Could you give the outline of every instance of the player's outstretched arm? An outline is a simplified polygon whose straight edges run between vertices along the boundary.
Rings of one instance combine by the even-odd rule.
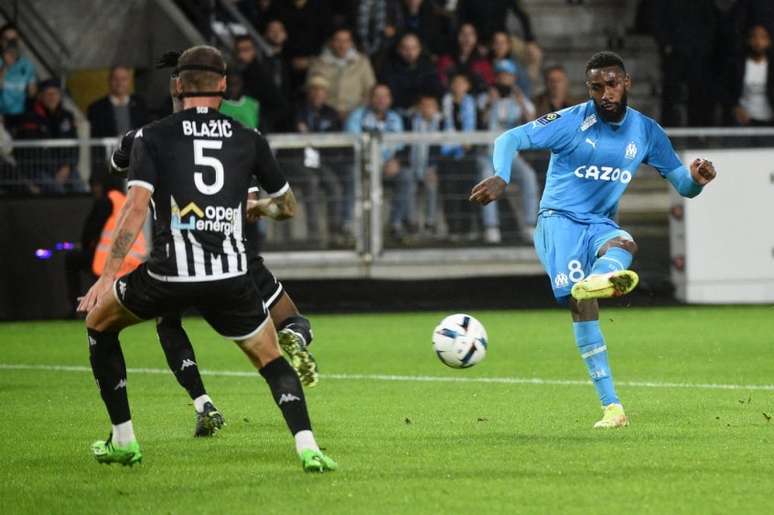
[[[247,213],[248,219],[256,219],[262,217],[267,217],[276,220],[285,220],[293,217],[296,211],[297,203],[294,195],[292,189],[288,188],[286,192],[279,196],[274,198],[266,198],[258,200],[253,200],[249,199],[247,203]]]
[[[665,177],[680,195],[687,198],[692,198],[698,195],[702,191],[704,186],[716,178],[717,173],[712,162],[698,158],[691,163],[689,168],[681,166],[666,174]]]
[[[128,192],[126,201],[119,214],[109,256],[101,276],[82,299],[78,307],[79,312],[89,312],[97,305],[104,295],[109,293],[116,275],[125,257],[131,248],[142,228],[147,212],[152,192],[148,189],[141,187],[131,187]]]

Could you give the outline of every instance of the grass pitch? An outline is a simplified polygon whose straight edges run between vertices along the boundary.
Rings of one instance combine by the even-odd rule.
[[[633,425],[626,429],[603,432],[590,429],[601,413],[574,344],[568,314],[562,311],[474,312],[488,330],[491,345],[486,360],[470,370],[450,370],[434,358],[429,335],[442,313],[312,317],[316,338],[313,347],[324,375],[319,386],[307,392],[317,440],[340,465],[340,472],[323,475],[303,474],[291,440],[263,382],[232,343],[224,341],[198,319],[186,319],[202,370],[239,372],[235,375],[204,375],[206,387],[229,424],[215,438],[193,440],[193,407],[166,367],[150,322],[126,331],[121,338],[129,368],[128,384],[135,425],[145,462],[133,468],[99,466],[88,453],[91,441],[108,436],[109,422],[88,368],[88,350],[82,322],[0,324],[0,405],[5,416],[0,426],[0,496],[4,513],[313,513],[317,514],[424,513],[771,513],[774,489],[774,385],[774,308],[768,307],[603,310],[602,323],[618,388]]]

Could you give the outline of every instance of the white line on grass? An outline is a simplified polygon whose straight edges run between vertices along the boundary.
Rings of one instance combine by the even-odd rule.
[[[552,379],[508,377],[464,377],[418,376],[374,374],[321,374],[321,378],[336,380],[358,380],[412,382],[480,383],[510,384],[525,385],[553,385],[566,386],[589,385],[591,381]],[[757,385],[701,383],[686,383],[643,381],[617,381],[618,386],[633,387],[676,389],[674,388],[732,390],[753,390],[774,391],[774,385]],[[68,372],[91,372],[91,368],[83,366],[19,364],[6,364],[0,363],[0,369],[13,370],[59,371]],[[201,375],[212,376],[241,377],[256,377],[257,372],[243,371],[213,370],[201,370]],[[168,369],[146,368],[128,368],[128,374],[172,374]]]

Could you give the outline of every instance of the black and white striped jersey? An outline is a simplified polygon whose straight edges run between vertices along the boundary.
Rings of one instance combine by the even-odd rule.
[[[151,276],[162,281],[189,282],[220,280],[244,274],[247,268],[247,258],[244,239],[245,209],[248,188],[253,178],[268,195],[274,197],[284,194],[289,187],[263,135],[214,110],[198,107],[176,113],[136,131],[132,147],[127,186],[148,188],[152,193],[153,230],[153,248],[148,269]]]

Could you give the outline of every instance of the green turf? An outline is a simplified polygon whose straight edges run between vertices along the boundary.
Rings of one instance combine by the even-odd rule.
[[[771,513],[774,497],[774,423],[763,415],[774,415],[774,390],[619,386],[633,425],[610,433],[590,430],[601,414],[591,385],[507,384],[472,382],[429,382],[326,378],[307,394],[319,442],[341,466],[333,475],[304,475],[294,453],[292,443],[260,377],[205,376],[205,383],[229,424],[213,439],[193,440],[193,408],[171,374],[130,373],[129,390],[137,433],[143,448],[144,463],[132,469],[96,465],[88,451],[91,441],[108,436],[107,418],[90,372],[0,369],[0,401],[5,417],[0,426],[0,498],[4,513],[287,513],[344,514],[397,513]],[[489,330],[490,348],[486,361],[469,370],[450,370],[440,364],[430,348],[430,333],[441,313],[313,317],[316,339],[313,346],[324,374],[383,374],[450,377],[508,377],[583,380],[586,370],[575,349],[567,313],[558,311],[475,312]],[[621,382],[774,384],[774,308],[766,307],[606,310],[602,319],[615,376]],[[0,324],[0,364],[88,365],[88,351],[82,323]],[[196,318],[186,321],[203,369],[251,371],[235,345],[222,340]],[[151,324],[144,324],[121,335],[129,367],[162,368],[166,365]]]

